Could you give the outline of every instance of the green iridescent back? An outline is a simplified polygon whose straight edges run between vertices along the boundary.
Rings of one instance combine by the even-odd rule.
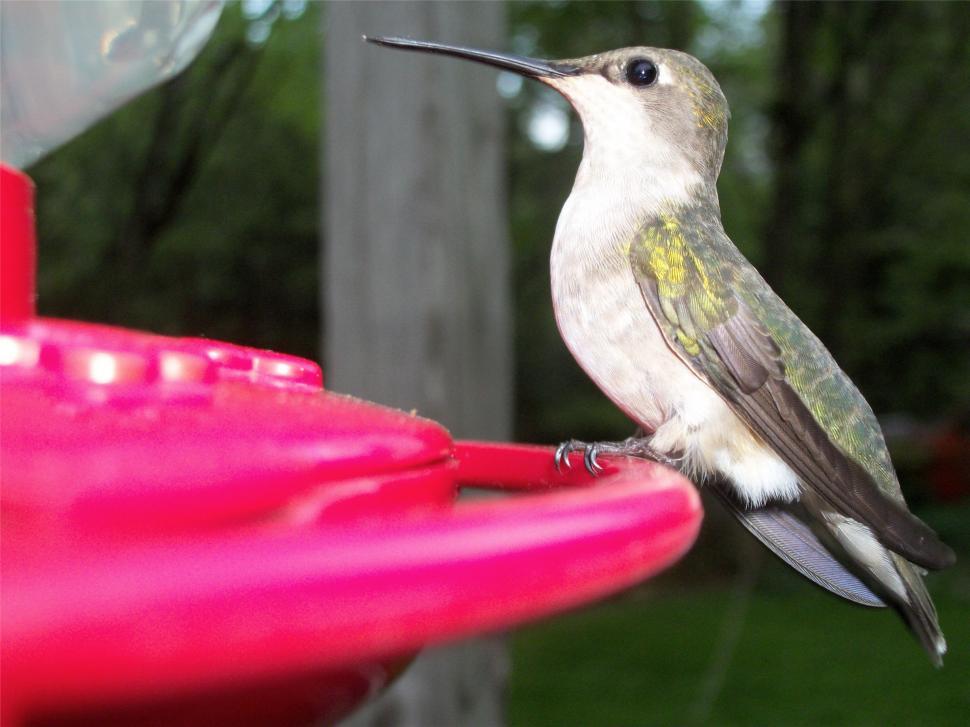
[[[665,320],[659,321],[669,340],[688,361],[704,359],[702,368],[709,372],[724,369],[713,348],[705,343],[704,333],[737,313],[738,299],[745,304],[777,346],[785,378],[828,437],[847,456],[868,471],[880,490],[900,502],[904,501],[878,421],[865,399],[822,343],[781,300],[724,233],[715,202],[701,202],[687,207],[671,208],[648,222],[629,251],[635,274],[656,280],[660,307]]]

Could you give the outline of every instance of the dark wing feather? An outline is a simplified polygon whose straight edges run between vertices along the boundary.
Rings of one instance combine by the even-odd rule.
[[[902,501],[887,497],[867,470],[837,447],[787,379],[778,344],[747,303],[725,283],[726,276],[704,245],[692,245],[677,221],[662,216],[654,227],[645,230],[643,241],[631,247],[631,263],[645,302],[672,349],[699,375],[719,391],[739,417],[793,469],[802,484],[832,508],[870,527],[885,547],[924,567],[934,569],[946,567],[955,560],[954,554],[927,525],[910,513]]]
[[[800,480],[836,510],[869,526],[883,545],[913,562],[928,568],[940,569],[952,563],[953,553],[927,525],[913,515],[900,503],[885,496],[867,472],[834,445],[801,399],[784,378],[784,368],[777,357],[765,356],[773,347],[764,332],[759,330],[746,304],[739,301],[735,315],[709,331],[707,338],[718,355],[718,361],[726,366],[733,380],[721,389],[721,394],[727,394],[733,408],[764,441],[770,442],[775,450],[798,475]],[[763,371],[769,372],[757,389],[749,387]]]
[[[871,607],[884,607],[885,603],[861,581],[834,558],[809,527],[793,512],[781,506],[769,505],[752,509],[746,508],[733,497],[725,482],[716,482],[709,488],[714,491],[729,510],[761,543],[792,568],[817,585],[841,597],[859,604]]]
[[[736,382],[742,393],[750,394],[761,388],[773,373],[776,377],[784,373],[779,361],[780,351],[766,331],[756,329],[750,325],[737,325],[738,315],[733,315],[724,322],[713,327],[707,334],[707,339]]]

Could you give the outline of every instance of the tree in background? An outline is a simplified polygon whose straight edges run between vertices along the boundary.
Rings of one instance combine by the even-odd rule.
[[[416,411],[445,425],[456,437],[508,441],[512,432],[512,383],[509,242],[505,200],[504,109],[494,89],[494,74],[475,66],[419,54],[402,55],[361,42],[361,34],[430,37],[439,34],[458,44],[489,47],[503,42],[506,8],[496,3],[369,2],[328,5],[323,25],[326,117],[323,271],[326,331],[325,366],[330,387],[387,405]],[[503,640],[493,636],[426,650],[384,694],[346,721],[345,727],[454,725],[488,727],[502,724],[508,659]]]
[[[98,321],[180,335],[201,335],[316,357],[319,347],[317,239],[318,137],[319,133],[317,5],[277,1],[250,18],[235,3],[226,9],[209,44],[185,73],[131,103],[28,170],[38,186],[39,308],[43,314]]]
[[[770,281],[825,343],[866,394],[877,413],[903,411],[926,416],[956,413],[970,406],[970,249],[966,232],[970,223],[970,89],[960,81],[970,70],[970,14],[966,5],[941,3],[789,3],[775,9],[780,28],[780,52],[775,62],[777,87],[771,112],[775,177],[771,208],[764,230],[765,271]]]

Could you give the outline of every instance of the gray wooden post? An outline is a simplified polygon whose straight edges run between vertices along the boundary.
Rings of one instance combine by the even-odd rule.
[[[444,423],[456,437],[507,439],[511,432],[512,382],[509,264],[504,179],[504,110],[495,89],[495,71],[454,60],[383,49],[361,42],[361,34],[403,35],[490,48],[504,48],[504,6],[499,3],[331,3],[324,14],[323,65],[326,138],[324,146],[324,246],[323,250],[324,362],[327,387],[422,414]],[[349,720],[348,725],[491,726],[503,723],[506,658],[500,641],[488,640],[461,644],[424,654],[388,694]]]

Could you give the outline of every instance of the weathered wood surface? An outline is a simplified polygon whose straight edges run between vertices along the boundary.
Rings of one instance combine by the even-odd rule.
[[[380,48],[361,42],[361,32],[441,39],[487,47],[503,47],[504,10],[496,3],[390,3],[333,3],[325,15],[324,61],[326,88],[324,307],[326,375],[333,388],[420,413],[445,423],[458,436],[506,438],[510,432],[512,391],[509,266],[504,178],[504,115],[492,70],[452,59]]]
[[[456,437],[507,439],[511,433],[512,371],[509,261],[505,191],[504,113],[495,89],[495,71],[454,60],[397,52],[362,43],[361,34],[410,36],[492,48],[504,48],[504,7],[498,3],[379,3],[331,3],[324,16],[323,55],[325,90],[323,301],[326,381],[329,388],[409,410],[445,423]],[[452,725],[491,727],[503,723],[507,656],[499,640],[482,640],[428,652],[419,659],[388,693],[348,720],[344,726],[445,727]]]

